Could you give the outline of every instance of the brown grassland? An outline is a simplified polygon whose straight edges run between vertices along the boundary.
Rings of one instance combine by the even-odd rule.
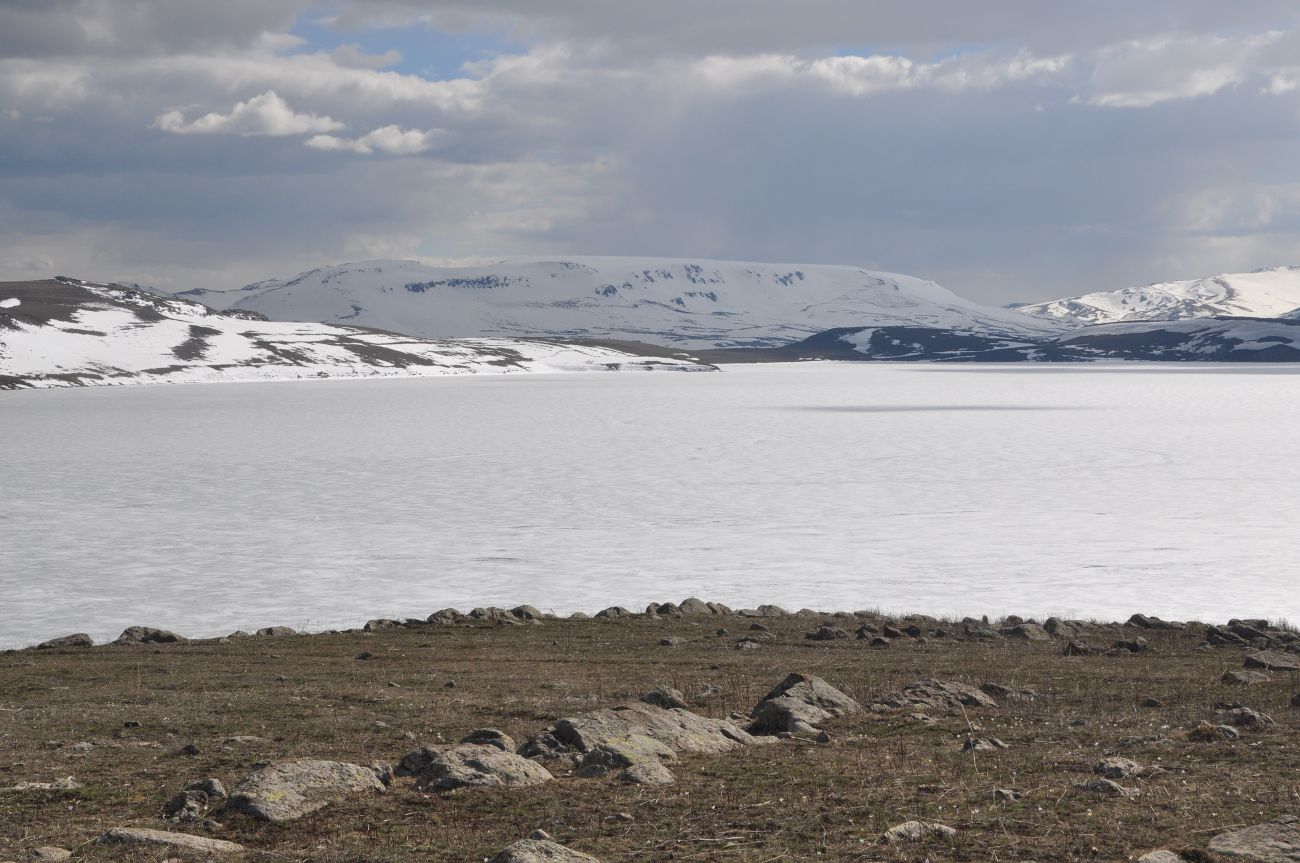
[[[203,833],[247,845],[246,859],[345,861],[481,861],[540,827],[570,847],[608,861],[1001,861],[1130,860],[1152,848],[1172,848],[1197,861],[1214,833],[1300,811],[1300,710],[1291,706],[1298,675],[1273,671],[1268,682],[1246,687],[1223,684],[1220,675],[1243,666],[1241,648],[1201,649],[1195,631],[1144,631],[1151,650],[1089,657],[1063,657],[1062,642],[900,640],[882,650],[862,640],[810,641],[803,637],[820,619],[790,616],[762,621],[772,632],[758,650],[735,650],[751,621],[736,617],[549,621],[537,626],[449,626],[158,645],[0,653],[0,787],[72,776],[84,786],[76,791],[0,792],[0,860],[19,860],[34,846],[59,845],[88,860],[155,860],[186,855],[94,842],[108,828],[127,825]],[[791,670],[817,674],[863,703],[922,678],[1034,687],[1039,698],[942,715],[930,726],[901,713],[862,713],[833,720],[829,744],[794,738],[725,755],[681,756],[672,786],[642,786],[566,776],[536,787],[424,794],[403,778],[385,795],[354,797],[289,825],[273,826],[232,815],[218,832],[162,820],[163,803],[188,781],[216,776],[230,788],[255,762],[296,756],[393,763],[421,742],[454,742],[471,729],[493,725],[521,741],[558,718],[629,700],[660,684],[693,695],[714,689],[693,708],[712,717],[747,711]],[[1177,734],[1232,700],[1272,716],[1275,727],[1243,731],[1236,742],[1197,743]],[[1098,797],[1075,789],[1108,752],[1164,768],[1157,776],[1121,782],[1139,792],[1131,798]],[[908,819],[934,820],[957,828],[956,838],[891,847],[878,841],[883,830]],[[1006,741],[1010,748],[990,754],[960,751],[971,730]],[[1019,801],[995,801],[994,788],[1019,789]],[[1123,738],[1148,735],[1174,739],[1120,744]],[[685,638],[679,647],[658,645],[667,634]],[[1145,697],[1158,698],[1164,707],[1140,707]]]

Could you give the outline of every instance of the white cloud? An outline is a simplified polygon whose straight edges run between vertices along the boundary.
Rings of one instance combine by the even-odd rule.
[[[182,111],[173,109],[160,114],[153,123],[156,128],[176,134],[236,134],[246,136],[283,136],[334,131],[344,129],[346,125],[327,116],[297,113],[275,91],[269,90],[246,101],[236,103],[228,114],[211,112],[189,122]]]
[[[374,130],[358,138],[348,139],[325,134],[313,136],[305,142],[307,146],[315,149],[331,151],[348,151],[364,155],[371,155],[377,152],[393,155],[415,155],[429,150],[440,135],[440,130],[423,131],[412,129],[403,129],[396,125],[388,125]]]
[[[331,59],[340,66],[355,69],[368,69],[377,70],[386,68],[400,62],[403,58],[402,53],[394,49],[387,50],[381,54],[371,54],[364,52],[357,44],[347,43],[339,46],[330,53]]]
[[[1275,31],[1243,38],[1205,37],[1186,39],[1165,38],[1130,42],[1108,48],[1099,53],[1088,89],[1087,101],[1100,106],[1118,108],[1147,108],[1163,102],[1214,95],[1227,88],[1239,86],[1251,76],[1260,72],[1260,53],[1284,35]]]

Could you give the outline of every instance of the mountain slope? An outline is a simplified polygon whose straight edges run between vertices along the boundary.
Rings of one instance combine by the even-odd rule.
[[[499,336],[536,336],[621,339],[685,347],[769,347],[787,344],[849,321],[888,325],[913,325],[1009,336],[1039,336],[1060,330],[1062,325],[1007,309],[987,307],[961,299],[935,283],[913,277],[842,266],[768,264],[655,258],[590,257],[566,259],[509,260],[483,267],[437,268],[410,261],[373,261],[314,269],[289,280],[260,282],[235,291],[195,291],[178,294],[217,308],[248,309],[274,320],[307,320],[364,325],[430,337]]]
[[[1017,306],[1016,310],[1035,317],[1075,324],[1090,324],[1216,317],[1249,317],[1272,318],[1300,309],[1300,267],[1292,266],[1261,270],[1252,273],[1220,275],[1208,278],[1160,283],[1114,291],[1098,292],[1041,303]]]
[[[177,297],[165,298],[133,288],[61,279],[48,281],[0,283],[0,388],[75,386],[79,385],[343,377],[414,376],[531,371],[567,371],[641,369],[707,370],[711,367],[672,357],[650,358],[608,348],[539,341],[497,339],[431,340],[353,327],[308,323],[274,323],[248,312],[218,313],[198,303]]]

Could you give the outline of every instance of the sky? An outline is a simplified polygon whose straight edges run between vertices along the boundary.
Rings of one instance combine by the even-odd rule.
[[[857,265],[930,278],[973,300],[998,304],[1300,263],[1300,7],[1292,0],[1091,0],[1087,4],[1028,0],[406,0],[0,0],[0,281],[63,275],[167,288],[231,288],[332,263],[377,258],[409,258],[450,265],[538,255],[634,255]]]

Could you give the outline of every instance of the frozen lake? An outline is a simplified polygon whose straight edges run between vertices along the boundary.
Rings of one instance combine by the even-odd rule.
[[[1283,617],[1300,621],[1300,369],[1281,367],[1131,366],[964,366],[818,364],[732,367],[720,374],[623,373],[136,387],[0,393],[0,648],[78,631],[109,639],[130,624],[157,625],[198,637],[275,624],[316,629],[356,625],[373,616],[424,616],[441,607],[530,603],[558,613],[697,596],[738,606],[774,602],[788,607],[1124,618],[1136,610],[1171,618]]]

